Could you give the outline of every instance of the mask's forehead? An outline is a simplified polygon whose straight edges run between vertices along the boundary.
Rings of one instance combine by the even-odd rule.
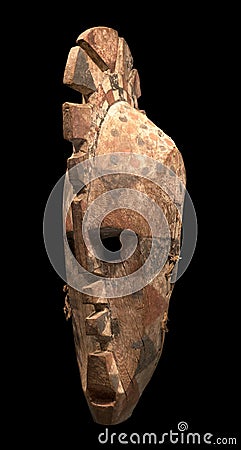
[[[182,157],[180,152],[177,148],[174,141],[163,131],[158,127],[148,118],[144,112],[132,107],[126,102],[119,101],[110,106],[107,114],[101,124],[101,128],[98,137],[98,143],[95,155],[108,154],[114,154],[117,152],[124,152],[142,155],[151,158],[160,163],[164,166],[170,168],[179,178],[185,185],[185,169]],[[148,175],[148,167],[145,158],[136,159],[133,155],[133,159],[129,158],[129,163],[133,168],[134,174],[137,167],[139,172],[143,177],[143,182],[145,182],[145,176]],[[161,168],[159,173],[163,172],[163,168]]]

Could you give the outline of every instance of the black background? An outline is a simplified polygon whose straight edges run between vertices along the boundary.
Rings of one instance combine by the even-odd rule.
[[[238,317],[236,310],[238,299],[235,289],[238,279],[236,245],[236,226],[230,213],[231,207],[226,198],[229,168],[222,151],[227,149],[229,140],[223,115],[227,114],[226,101],[231,83],[224,70],[231,49],[226,47],[225,17],[197,8],[186,11],[171,4],[167,11],[160,2],[159,10],[155,5],[135,5],[132,14],[124,4],[90,5],[60,5],[53,14],[40,8],[31,13],[24,37],[26,59],[22,58],[22,71],[30,66],[32,71],[26,70],[25,82],[28,95],[28,114],[31,132],[30,144],[36,150],[30,159],[35,168],[32,183],[36,202],[31,214],[35,217],[33,248],[34,254],[31,283],[34,288],[28,301],[30,314],[27,344],[29,351],[26,363],[22,364],[21,371],[25,373],[24,401],[30,400],[26,407],[27,416],[22,430],[23,442],[56,448],[63,444],[69,449],[108,448],[98,443],[98,435],[105,428],[94,423],[82,393],[75,355],[71,323],[65,321],[63,310],[64,303],[63,282],[54,271],[45,250],[42,234],[44,208],[52,188],[65,171],[67,158],[71,153],[71,144],[63,140],[62,127],[62,103],[66,101],[81,102],[79,94],[64,86],[62,80],[68,53],[79,34],[88,28],[100,25],[112,27],[127,41],[140,76],[142,93],[139,106],[155,124],[172,137],[183,156],[187,174],[187,188],[195,207],[198,224],[198,238],[195,253],[190,265],[175,287],[170,304],[168,329],[162,357],[131,418],[119,425],[110,427],[109,432],[143,433],[148,432],[162,433],[177,429],[178,422],[186,421],[191,432],[212,433],[216,436],[238,436],[238,361],[239,353],[237,341]],[[122,447],[118,442],[109,448]],[[185,447],[177,444],[176,449]]]

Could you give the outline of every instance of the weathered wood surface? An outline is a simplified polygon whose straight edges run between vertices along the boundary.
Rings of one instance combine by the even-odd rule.
[[[68,318],[71,314],[77,358],[83,390],[94,420],[99,423],[109,425],[123,422],[131,415],[145,387],[150,380],[161,354],[165,336],[169,302],[173,288],[170,278],[180,252],[181,220],[174,205],[166,193],[145,178],[120,175],[103,178],[90,183],[84,190],[78,193],[72,203],[67,219],[67,229],[73,240],[75,257],[88,272],[107,277],[118,278],[132,273],[143,265],[150,251],[152,235],[149,225],[140,214],[125,208],[111,212],[103,219],[102,226],[102,238],[118,236],[123,229],[132,229],[138,236],[138,245],[133,255],[126,261],[113,264],[95,258],[86,247],[82,235],[82,220],[89,205],[101,194],[110,189],[127,186],[144,193],[161,207],[168,221],[171,238],[171,247],[169,257],[161,271],[150,284],[134,294],[116,298],[100,298],[91,296],[91,285],[89,296],[75,290],[71,286],[67,287]],[[97,27],[85,31],[77,39],[77,45],[70,50],[64,75],[64,83],[82,94],[82,104],[63,103],[64,138],[73,143],[73,154],[68,158],[67,165],[68,169],[83,159],[116,152],[128,152],[150,156],[172,170],[185,185],[185,170],[182,157],[173,140],[152,122],[138,108],[138,99],[141,94],[139,76],[137,70],[133,68],[133,58],[126,42],[116,31],[106,27]]]

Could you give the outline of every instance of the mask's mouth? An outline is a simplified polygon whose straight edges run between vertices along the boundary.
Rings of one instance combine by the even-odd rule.
[[[90,393],[96,395],[98,395],[98,398],[94,399],[96,398],[90,399],[90,401],[91,405],[95,407],[105,407],[109,406],[114,407],[116,400],[112,400],[109,397],[110,394],[108,390],[105,390],[105,388],[103,385],[101,393],[101,398],[99,398],[99,395],[95,392]],[[106,396],[106,398],[103,397]]]
[[[87,396],[91,405],[100,407],[103,406],[114,406],[116,402],[118,394],[124,394],[124,390],[120,379],[119,374],[115,361],[113,353],[110,351],[103,351],[99,352],[91,353],[88,356],[87,379]]]
[[[130,382],[128,386],[124,390],[124,385],[121,380],[120,371],[120,367],[118,367],[113,352],[107,350],[90,353],[88,354],[87,365],[87,387],[85,393],[86,398],[94,420],[96,422],[103,425],[116,424],[120,423],[130,417],[135,406],[140,396],[140,392],[136,380]]]

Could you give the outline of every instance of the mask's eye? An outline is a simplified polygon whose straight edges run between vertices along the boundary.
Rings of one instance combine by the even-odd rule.
[[[103,254],[100,256],[103,256],[103,260],[111,262],[119,262],[123,261],[127,259],[135,252],[138,242],[138,238],[136,234],[132,230],[128,229],[124,229],[108,227],[103,227],[100,231],[100,236],[103,247],[102,250]]]
[[[90,236],[90,240],[94,249],[95,249],[97,256],[96,269],[94,269],[94,273],[107,277],[113,277],[111,278],[126,276],[134,272],[143,265],[143,258],[145,259],[141,252],[139,238],[132,230],[112,227],[102,227],[98,230],[99,239],[101,246],[94,246],[96,240]]]
[[[100,230],[100,235],[102,243],[106,249],[112,252],[115,252],[120,250],[122,246],[121,242],[120,241],[120,235],[122,230],[121,229],[106,227]]]
[[[120,241],[119,236],[112,236],[114,237],[109,237],[102,239],[102,242],[105,248],[110,251],[115,252],[121,249],[121,245]]]

